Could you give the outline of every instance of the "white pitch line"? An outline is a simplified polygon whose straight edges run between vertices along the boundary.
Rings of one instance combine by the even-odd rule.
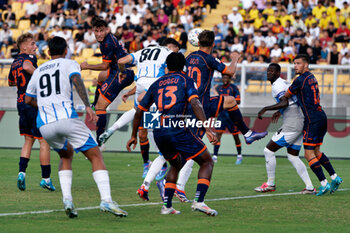
[[[299,192],[290,192],[292,193],[287,193],[267,194],[263,194],[247,196],[230,197],[222,198],[210,199],[206,199],[205,202],[220,201],[232,200],[245,199],[261,198],[266,197],[284,196],[297,195],[301,195],[301,193]],[[57,212],[62,212],[65,210],[63,209],[58,209],[54,210],[33,211],[24,212],[12,213],[0,213],[0,217],[9,216],[27,215],[36,214],[43,214]],[[149,202],[147,203],[132,204],[118,205],[121,207],[126,207],[145,206],[149,206],[163,204],[163,202]],[[98,209],[101,207],[97,206],[93,206],[95,207],[88,207],[76,208],[76,210],[87,210]],[[350,189],[338,189],[337,192],[342,191],[350,191]],[[179,201],[175,201],[172,203],[179,203]]]

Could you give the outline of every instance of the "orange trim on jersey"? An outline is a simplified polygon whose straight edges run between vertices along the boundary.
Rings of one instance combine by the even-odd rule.
[[[140,144],[141,146],[149,144],[149,143],[148,139],[146,142],[140,142]]]
[[[303,145],[310,146],[317,146],[317,144],[313,143],[303,143]]]
[[[101,97],[106,100],[110,105],[111,103],[111,102],[107,97],[103,95],[100,89],[98,89],[99,92]]]
[[[215,115],[215,117],[217,117],[219,113],[220,107],[222,103],[222,101],[224,97],[222,96],[220,96],[219,99],[219,101]]]
[[[205,145],[201,150],[194,155],[186,159],[187,160],[188,160],[192,159],[196,157],[206,150],[207,148]]]
[[[231,133],[231,135],[239,135],[241,133],[239,132],[233,132],[235,133]]]
[[[33,136],[33,138],[39,140],[43,139],[43,137],[37,137]]]
[[[236,104],[235,106],[227,110],[228,111],[234,111],[238,109],[238,105]]]
[[[236,147],[241,147],[241,144],[237,144],[239,145],[236,145]]]
[[[188,102],[189,102],[194,98],[199,98],[198,95],[193,95],[188,98]]]
[[[146,111],[148,110],[139,104],[137,107],[142,110],[145,111]]]
[[[102,86],[103,82],[98,81],[97,84],[101,86]]]
[[[176,184],[175,183],[171,183],[167,182],[165,185],[165,189],[168,189],[166,188],[171,189],[176,189]]]
[[[219,133],[223,133],[227,131],[225,130],[216,129],[215,131]]]
[[[140,130],[145,129],[141,126],[139,126],[138,129]]]
[[[29,62],[34,66],[32,62],[33,61],[28,60],[24,60],[23,63],[27,61]]]
[[[96,110],[96,115],[98,115],[107,114],[106,110]]]
[[[33,135],[22,133],[24,134],[20,134],[20,136],[25,136],[32,137],[33,139]]]
[[[110,69],[108,69],[107,72],[107,79],[109,77],[110,73]]]
[[[224,74],[225,74],[226,70],[227,72],[228,66],[225,65],[225,69],[221,72]]]
[[[210,185],[210,181],[207,179],[198,179],[197,185],[198,184],[204,184],[208,186]]]
[[[102,61],[108,63],[112,62],[112,60],[108,60],[102,59]]]
[[[294,95],[289,89],[288,87],[287,91],[290,95]]]
[[[241,100],[240,97],[236,97],[235,99],[236,101],[240,101]]]
[[[318,159],[316,158],[312,158],[314,159],[311,159],[308,163],[310,167],[314,164],[318,162]]]
[[[323,144],[321,141],[320,143],[316,143],[316,146],[319,146]]]

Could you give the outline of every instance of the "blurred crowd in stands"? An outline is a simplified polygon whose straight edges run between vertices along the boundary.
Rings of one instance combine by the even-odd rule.
[[[19,24],[22,20],[30,21],[30,28],[26,31],[33,33],[37,41],[39,55],[45,58],[44,50],[47,48],[47,41],[54,36],[61,36],[67,40],[70,50],[70,54],[74,56],[79,56],[85,48],[92,48],[95,52],[99,45],[95,38],[92,28],[92,21],[97,17],[105,19],[108,23],[110,32],[114,34],[124,45],[129,52],[133,52],[138,50],[151,44],[159,44],[167,37],[173,37],[180,43],[182,52],[185,52],[187,48],[187,34],[189,30],[195,27],[200,27],[206,14],[206,6],[210,5],[210,9],[216,7],[218,0],[100,0],[20,0],[23,4],[25,10],[24,15],[16,15],[16,12],[12,9],[13,1],[0,0],[1,13],[0,48],[15,44],[11,29],[18,28]]]

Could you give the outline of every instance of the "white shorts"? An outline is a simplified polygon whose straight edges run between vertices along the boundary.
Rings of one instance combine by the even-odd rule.
[[[39,129],[43,137],[54,150],[58,152],[61,150],[67,150],[67,143],[69,142],[72,146],[76,153],[82,151],[86,151],[92,148],[97,146],[97,142],[95,140],[93,135],[86,125],[78,118],[71,118],[69,119],[65,119],[61,120],[41,126]]]
[[[286,147],[289,148],[296,150],[300,150],[303,140],[303,136],[301,132],[285,132],[282,130],[278,130],[273,136],[271,140],[275,142],[278,145],[282,147]]]
[[[134,104],[135,102],[135,107],[137,107],[139,103],[137,99],[138,99],[139,95],[145,91],[147,91],[152,84],[157,80],[160,78],[143,77],[140,77],[136,82],[136,90]]]

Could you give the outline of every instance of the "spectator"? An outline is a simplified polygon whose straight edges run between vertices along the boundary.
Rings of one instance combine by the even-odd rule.
[[[31,24],[30,26],[30,30],[29,28],[28,33],[30,33],[35,36],[38,32],[37,28],[35,24]]]
[[[39,33],[35,34],[35,38],[36,44],[38,48],[38,51],[41,56],[45,58],[44,51],[44,50],[47,46],[48,34],[44,27],[40,27]]]
[[[123,29],[122,40],[124,44],[124,46],[127,50],[130,46],[130,43],[134,40],[134,36],[133,29],[128,28],[124,23]],[[132,23],[131,25],[133,26]],[[128,19],[127,20],[128,22]]]
[[[41,21],[47,17],[49,14],[50,16],[50,5],[46,3],[46,1],[45,0],[41,0],[41,4],[37,4],[39,5],[38,8],[37,21],[37,25],[39,25],[40,21]],[[46,22],[45,25],[46,27]]]
[[[152,14],[156,14],[160,8],[160,6],[158,2],[158,0],[152,0],[152,4],[150,8],[149,8],[152,13]]]
[[[236,30],[240,28],[240,23],[243,22],[242,14],[238,13],[238,9],[237,7],[233,7],[232,9],[232,13],[228,15],[228,20],[232,22],[234,27],[235,30],[236,28]]]
[[[313,38],[315,39],[320,37],[320,29],[317,25],[317,23],[313,23],[315,24],[312,24],[312,26],[309,30],[310,33]]]
[[[268,35],[268,31],[270,31],[270,29],[266,20],[263,20],[262,23],[262,25],[259,30],[262,32],[262,36],[266,37]]]
[[[275,58],[278,63],[280,59],[280,58],[282,55],[282,50],[277,43],[275,45],[274,43],[273,49],[271,51],[271,58]]]
[[[316,37],[312,36],[310,32],[306,32],[305,39],[308,45],[311,46],[312,46],[313,42],[314,42],[315,38]]]
[[[319,40],[315,40],[313,46],[313,53],[317,58],[317,60],[321,59],[321,54],[322,48]]]
[[[329,2],[329,7],[327,9],[327,15],[331,17],[335,16],[336,14],[336,10],[339,9],[335,6],[335,2],[336,1],[332,0]]]
[[[273,10],[271,2],[267,2],[266,4],[266,8],[262,11],[263,16],[266,18],[271,15],[271,16],[274,15],[274,8]]]
[[[320,20],[323,16],[323,12],[326,12],[326,8],[323,6],[322,1],[318,1],[317,6],[312,9],[312,14],[316,19]]]
[[[328,56],[329,52],[327,46],[326,46],[322,48],[321,53],[321,58],[319,59],[319,63],[327,63],[328,61]]]
[[[115,34],[117,29],[118,25],[116,21],[116,17],[113,15],[111,19],[111,21],[108,25],[109,28],[111,33],[114,34]]]
[[[143,48],[143,45],[141,39],[143,38],[140,36],[136,36],[134,40],[130,43],[129,50],[130,54],[131,53],[135,52]]]
[[[86,47],[84,43],[84,33],[85,33],[82,27],[78,27],[78,34],[77,32],[74,39],[76,51],[75,55],[79,56],[81,55],[81,51]]]
[[[308,29],[311,28],[311,27],[313,24],[317,24],[317,21],[316,20],[311,13],[309,13],[307,18],[305,20],[305,25]]]
[[[222,22],[219,24],[217,26],[222,34],[223,34],[224,37],[226,37],[228,33],[229,26],[228,19],[227,15],[222,15]]]
[[[240,1],[243,5],[243,9],[248,10],[252,5],[254,1],[255,0],[240,0]]]
[[[124,13],[124,9],[122,8],[120,8],[119,11],[120,12],[115,15],[117,24],[119,25],[117,26],[121,26],[126,22],[126,18],[128,16]]]
[[[328,28],[329,23],[331,20],[331,19],[328,15],[327,17],[327,12],[325,11],[323,12],[322,13],[322,17],[319,22],[319,26],[321,30],[324,30]]]
[[[188,33],[191,28],[192,30],[193,26],[193,19],[189,12],[189,10],[185,10],[185,14],[180,16],[180,20],[181,24],[183,24],[185,28],[185,31]]]
[[[277,40],[275,36],[274,36],[272,31],[270,31],[269,30],[268,35],[265,39],[266,47],[268,47],[270,49],[276,44]]]
[[[341,13],[344,18],[347,19],[350,17],[350,10],[349,3],[346,1],[344,1],[343,4],[343,8],[341,9]],[[341,8],[340,6],[339,8]]]
[[[329,64],[334,65],[340,64],[341,59],[340,52],[339,54],[337,46],[336,44],[332,44],[331,50],[328,54],[327,61]]]
[[[135,7],[132,9],[132,13],[130,15],[130,20],[132,24],[137,25],[139,24],[140,20],[142,17],[143,16],[139,13],[138,13],[136,8]]]
[[[64,24],[65,19],[63,14],[63,10],[61,9],[59,9],[52,17],[50,23],[50,25],[49,30],[53,28],[57,25],[60,27],[62,27]]]
[[[202,11],[199,7],[194,13],[193,17],[193,21],[194,27],[200,27],[203,21],[203,18]]]
[[[338,42],[349,42],[350,38],[350,30],[346,27],[346,23],[342,23],[341,27],[338,28],[335,34],[335,41]]]
[[[293,21],[293,25],[294,31],[298,31],[296,30],[300,29],[304,32],[308,31],[307,30],[307,29],[303,21],[300,17],[296,17],[294,23]]]
[[[337,30],[335,27],[333,22],[330,22],[327,30],[328,32],[329,37],[331,37],[333,39],[335,36],[335,32],[336,34]]]
[[[10,28],[15,28],[17,27],[16,22],[16,15],[13,11],[12,13],[12,8],[10,4],[8,7],[7,5],[7,11],[8,12],[4,13],[4,21],[7,22]]]
[[[305,54],[307,53],[307,49],[310,47],[307,43],[307,41],[305,37],[301,39],[301,42],[297,48],[298,48],[298,54]]]
[[[273,33],[278,34],[283,33],[284,29],[281,24],[279,20],[276,20],[276,21],[272,28],[271,29]]]
[[[342,43],[342,47],[340,51],[341,56],[345,56],[346,53],[350,53],[350,51],[348,47],[347,48],[347,44],[348,43],[344,42]]]
[[[215,26],[214,24],[213,31],[215,35],[214,44],[215,42],[215,48],[218,48],[219,45],[220,47],[221,41],[223,41],[224,37],[222,33],[219,30],[216,24]]]
[[[75,29],[77,24],[77,19],[76,14],[74,10],[75,9],[71,9],[70,8],[69,13],[65,18],[65,24],[64,22],[65,27],[69,28],[71,30]]]
[[[253,37],[254,43],[255,46],[258,47],[262,44],[260,43],[266,39],[262,36],[262,32],[261,31],[257,31],[255,36]]]
[[[308,17],[309,14],[312,14],[312,9],[309,4],[309,1],[307,0],[303,0],[302,3],[302,7],[299,12],[301,15],[301,19],[304,20]]]
[[[332,17],[332,21],[334,25],[334,26],[337,30],[344,22],[345,24],[345,20],[344,16],[342,16],[339,9],[337,9],[336,12],[335,16]]]
[[[328,43],[331,42],[332,42],[332,38],[330,37],[329,36],[329,32],[326,30],[324,30],[322,34],[322,35],[319,40],[321,44],[322,47],[327,47]]]
[[[158,43],[152,38],[152,34],[151,33],[147,35],[147,41],[146,39],[143,43],[143,47],[145,48],[151,45],[158,45]],[[176,27],[175,28],[176,30]]]
[[[13,46],[10,50],[10,52],[11,58],[16,59],[20,51],[19,50],[17,46],[16,40],[15,42],[14,40]]]
[[[259,10],[257,9],[257,5],[254,1],[254,3],[252,3],[252,5],[249,11],[249,15],[251,20],[256,20],[254,19],[258,18]]]
[[[96,39],[91,27],[89,27],[87,31],[87,32],[84,33],[84,41],[83,39],[84,44],[83,48],[92,48],[93,50],[94,55],[96,52],[96,50],[99,46],[99,44]]]
[[[241,44],[238,37],[235,37],[234,40],[234,44],[232,45],[230,51],[231,49],[231,52],[237,51],[239,53],[243,52],[244,49],[243,44]]]
[[[171,0],[166,0],[164,1],[164,5],[163,9],[165,13],[168,17],[172,14],[173,10],[176,9],[171,2]]]
[[[263,22],[265,19],[260,11],[258,14],[258,16],[259,17],[255,18],[254,24],[253,24],[255,29],[257,30],[262,26]]]
[[[188,36],[185,30],[183,24],[182,26],[181,24],[177,26],[179,32],[181,32],[179,40],[180,47],[180,51],[178,51],[182,53],[185,54],[187,50],[187,46]]]
[[[72,36],[72,32],[68,27],[64,26],[63,29],[62,33],[62,37],[66,40],[68,47],[68,52],[66,58],[70,59],[69,58],[71,57],[75,50],[74,45],[74,41]]]
[[[148,5],[144,3],[144,0],[138,0],[138,5],[135,7],[137,8],[137,12],[143,16],[143,18],[146,13],[146,9],[148,8]]]
[[[346,53],[345,53],[341,60],[341,65],[350,65],[350,53],[348,52]],[[349,73],[349,70],[347,70],[347,73]]]
[[[263,12],[263,11],[266,7],[266,0],[255,0],[256,6],[257,4],[257,10],[258,8],[259,12]]]
[[[248,40],[247,45],[245,51],[245,56],[249,56],[248,55],[254,56],[256,52],[256,48],[254,44],[254,42],[252,38],[251,38],[249,39]]]
[[[245,21],[244,24],[243,31],[244,35],[248,36],[249,35],[253,35],[254,33],[254,28],[252,24],[248,21]]]
[[[309,57],[310,64],[317,64],[317,55],[316,57],[314,53],[313,55],[313,49],[310,47],[308,47],[306,53]]]
[[[234,43],[234,39],[236,36],[236,34],[234,30],[232,29],[234,28],[229,28],[228,30],[228,34],[225,38],[224,41],[230,46],[232,46]]]
[[[262,56],[264,57],[264,61],[268,60],[266,59],[270,57],[270,49],[266,47],[266,45],[265,41],[261,41],[260,47],[259,45],[257,48],[257,54],[258,56]]]
[[[180,32],[176,30],[176,26],[174,24],[172,27],[171,25],[170,31],[168,35],[168,37],[173,38],[177,41],[181,40],[180,39],[181,32],[180,34]]]
[[[175,24],[179,23],[179,21],[180,17],[176,8],[172,11],[172,13],[169,17],[169,25],[171,24]]]
[[[287,61],[292,61],[294,58],[296,54],[296,49],[292,40],[289,40],[288,44],[283,48],[284,59]]]
[[[124,13],[127,15],[130,15],[132,13],[132,9],[135,7],[134,2],[133,0],[127,0],[127,4],[123,6]]]
[[[162,9],[159,10],[158,18],[158,22],[159,22],[163,25],[162,27],[163,29],[167,26],[169,19],[167,15],[166,15],[164,10]]]
[[[30,2],[26,5],[25,10],[25,14],[24,18],[26,19],[30,19],[30,23],[32,24],[36,24],[38,11],[39,10],[38,5],[39,4],[36,4],[34,0],[30,0]]]
[[[7,48],[8,46],[13,44],[12,33],[12,32],[8,27],[8,23],[4,22],[2,26],[2,30],[0,30],[0,51],[3,45],[4,46]]]

